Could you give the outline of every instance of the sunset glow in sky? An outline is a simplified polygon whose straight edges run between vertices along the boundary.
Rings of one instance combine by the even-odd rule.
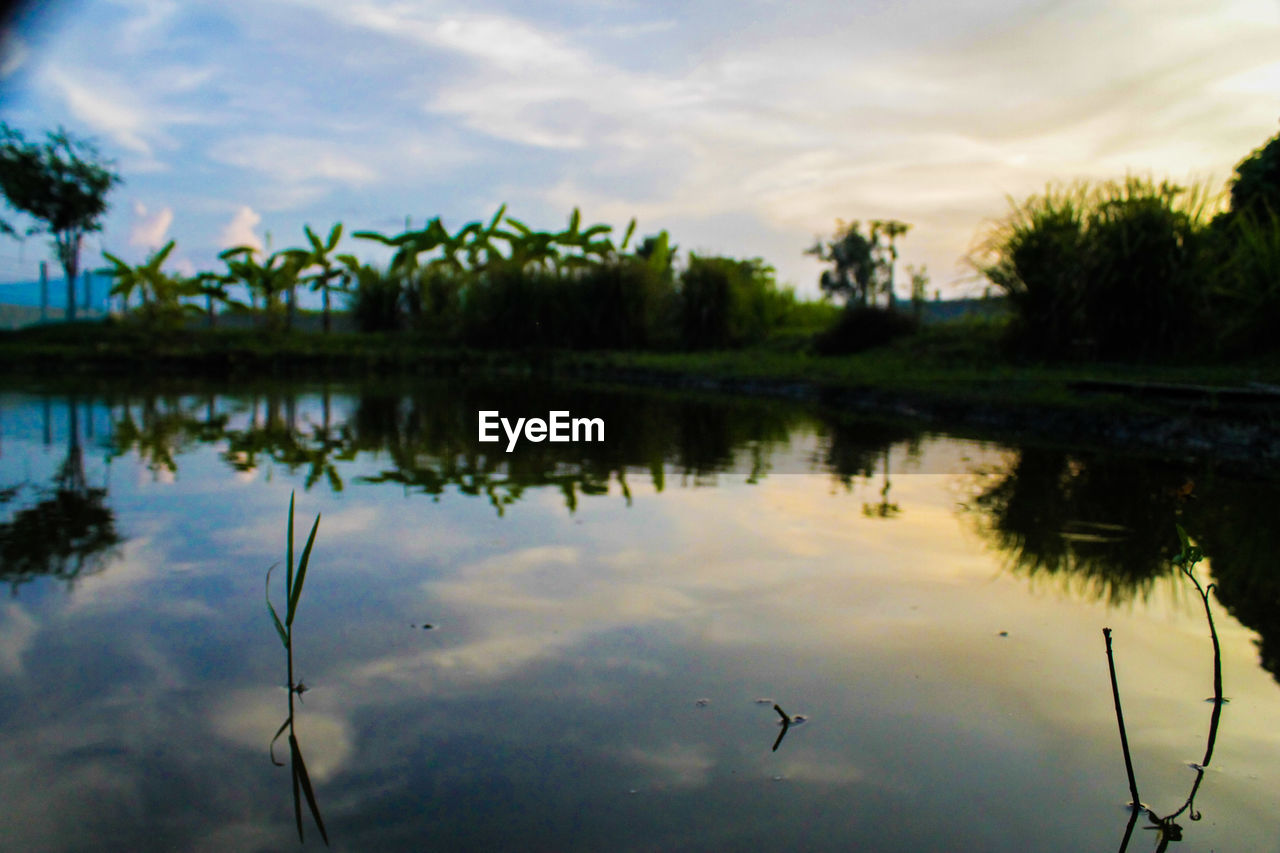
[[[801,294],[816,295],[819,265],[802,251],[841,219],[899,218],[915,226],[901,244],[902,263],[925,265],[945,295],[982,291],[961,262],[983,223],[1051,180],[1123,177],[1126,171],[1222,186],[1236,163],[1280,129],[1280,4],[1273,0],[1125,0],[921,2],[602,2],[399,2],[388,0],[71,0],[27,6],[0,41],[0,118],[34,137],[59,124],[96,140],[124,178],[102,232],[90,239],[85,265],[98,266],[101,248],[134,260],[176,238],[175,270],[215,269],[217,251],[249,240],[281,248],[304,243],[302,225],[397,232],[439,214],[450,228],[490,216],[500,203],[534,228],[558,229],[576,204],[587,222],[611,223],[619,233],[635,215],[640,235],[667,229],[682,250],[766,258]],[[342,248],[372,261],[386,258],[375,245],[346,238]]]

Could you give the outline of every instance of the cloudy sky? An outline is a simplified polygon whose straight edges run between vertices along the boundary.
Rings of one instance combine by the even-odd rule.
[[[34,136],[57,124],[96,140],[126,180],[85,262],[96,265],[100,248],[137,260],[168,239],[177,239],[176,269],[214,268],[220,248],[270,236],[272,249],[301,244],[303,224],[395,232],[439,214],[450,227],[490,216],[500,203],[535,228],[558,229],[576,204],[587,221],[611,223],[620,232],[635,215],[640,235],[666,228],[683,250],[763,257],[803,294],[816,294],[817,263],[802,251],[838,219],[898,218],[915,226],[901,246],[904,263],[924,264],[943,293],[980,292],[961,262],[983,223],[1051,180],[1122,177],[1127,171],[1222,185],[1237,162],[1280,129],[1280,4],[1275,0],[900,0],[584,1],[562,3],[425,0],[62,0],[28,6],[4,34],[0,56],[0,118]],[[343,248],[374,261],[382,257],[371,244],[346,239]]]

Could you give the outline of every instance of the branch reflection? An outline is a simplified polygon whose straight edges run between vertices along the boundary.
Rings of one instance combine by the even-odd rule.
[[[1125,853],[1130,842],[1138,816],[1145,813],[1151,823],[1145,828],[1156,832],[1156,852],[1161,853],[1172,843],[1182,840],[1182,826],[1176,822],[1185,812],[1191,821],[1199,821],[1202,816],[1194,807],[1194,801],[1212,757],[1218,731],[1222,706],[1227,702],[1222,691],[1221,662],[1221,649],[1209,601],[1209,595],[1215,585],[1202,586],[1193,569],[1203,556],[1199,548],[1192,545],[1184,529],[1179,525],[1177,529],[1181,546],[1180,552],[1170,561],[1193,583],[1202,600],[1213,648],[1213,680],[1214,694],[1209,701],[1213,704],[1204,754],[1200,762],[1193,765],[1196,775],[1186,799],[1178,809],[1163,815],[1140,801],[1125,730],[1118,686],[1112,653],[1110,628],[1104,628],[1114,698],[1122,749],[1132,797],[1131,810],[1119,851]]]

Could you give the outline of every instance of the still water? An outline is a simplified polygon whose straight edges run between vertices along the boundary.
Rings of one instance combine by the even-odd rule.
[[[0,393],[0,686],[0,849],[287,850],[329,846],[342,850],[1280,850],[1280,586],[1276,483],[1233,481],[1204,465],[1136,460],[1062,448],[1022,447],[837,418],[774,403],[632,391],[427,382],[385,389],[302,386],[253,391]],[[604,443],[521,443],[512,454],[477,440],[477,411],[496,409],[506,416],[542,416],[556,408],[606,421]],[[317,514],[322,515],[291,628],[293,683],[264,595],[286,620],[286,519],[296,493],[295,564]],[[1196,583],[1173,567],[1179,522],[1206,555],[1194,575],[1208,591],[1226,703],[1214,703],[1214,642]],[[1141,812],[1133,812],[1102,628],[1113,629],[1116,678]]]

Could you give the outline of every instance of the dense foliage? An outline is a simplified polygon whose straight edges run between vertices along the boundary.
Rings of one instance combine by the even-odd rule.
[[[1022,354],[1045,358],[1094,358],[1154,361],[1215,353],[1231,354],[1276,349],[1275,329],[1280,318],[1280,145],[1280,134],[1240,163],[1230,190],[1230,208],[1210,219],[1211,200],[1203,188],[1186,188],[1131,176],[1122,182],[1054,186],[1014,207],[1007,218],[990,229],[974,261],[981,272],[1007,294],[1016,313],[1009,342]]]

